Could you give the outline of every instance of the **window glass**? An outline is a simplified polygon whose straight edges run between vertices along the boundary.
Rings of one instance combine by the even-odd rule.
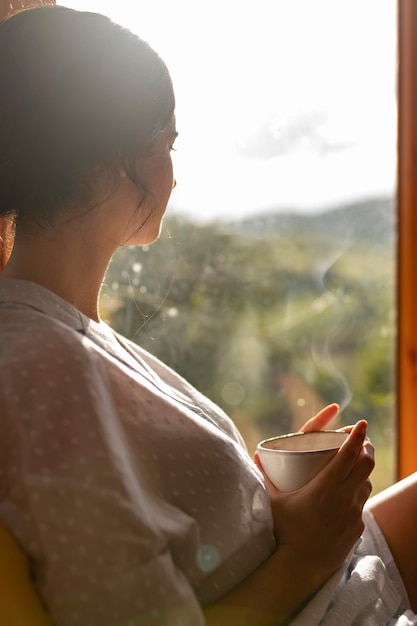
[[[105,13],[139,34],[157,50],[168,64],[176,89],[178,137],[174,163],[177,186],[170,201],[160,241],[144,248],[120,248],[109,267],[101,301],[102,315],[113,327],[160,357],[221,406],[238,425],[251,452],[259,439],[298,429],[305,420],[329,402],[339,402],[342,414],[332,428],[366,417],[378,456],[373,486],[376,492],[394,480],[395,392],[393,374],[395,339],[395,215],[394,198],[396,162],[396,2],[392,0],[257,0],[215,0],[193,3],[186,0],[157,0],[144,4],[129,1],[71,0],[60,4]]]

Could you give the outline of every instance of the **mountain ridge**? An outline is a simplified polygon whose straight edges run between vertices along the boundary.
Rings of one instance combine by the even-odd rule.
[[[290,210],[284,211],[280,210],[264,212],[238,220],[223,222],[222,226],[229,230],[243,234],[250,234],[256,236],[264,236],[268,234],[272,236],[288,236],[308,230],[312,234],[324,234],[350,240],[377,242],[384,244],[392,244],[395,235],[396,225],[395,199],[390,196],[381,196],[337,205],[317,212],[311,213]]]

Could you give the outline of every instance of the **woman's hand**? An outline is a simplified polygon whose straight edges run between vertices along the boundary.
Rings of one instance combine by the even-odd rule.
[[[299,432],[308,432],[319,431],[323,429],[327,426],[330,421],[336,417],[339,411],[339,405],[335,403],[328,405],[321,410],[314,416],[307,421],[300,429]],[[353,425],[347,425],[335,430],[346,432],[350,432],[353,428]]]
[[[361,515],[363,505],[370,493],[369,475],[373,467],[373,449],[365,440],[367,423],[362,421],[353,427],[349,437],[329,464],[314,478],[300,490],[281,494],[264,475],[271,499],[271,505],[278,546],[274,554],[235,588],[214,604],[204,610],[207,626],[279,626],[289,623],[297,612],[341,565],[363,530]],[[329,409],[315,417],[314,430],[319,423],[326,424],[330,415],[337,415],[337,407]],[[255,461],[262,471],[259,459],[256,453]]]
[[[306,485],[299,490],[288,493],[281,493],[272,484],[264,474],[271,501],[271,505],[274,522],[274,529],[278,544],[278,551],[289,551],[294,562],[299,564],[300,572],[315,572],[324,581],[342,565],[344,560],[363,530],[362,509],[371,491],[369,476],[374,466],[373,448],[366,436],[367,423],[362,420],[352,427],[350,435],[335,456],[323,470]],[[320,423],[327,423],[329,415],[335,415],[338,411],[330,406],[306,424],[307,429],[313,422],[315,431]],[[255,461],[262,471],[259,457],[255,454]]]
[[[319,431],[323,429],[332,419],[336,417],[339,411],[339,404],[334,403],[329,405],[324,408],[311,418],[301,427],[300,432],[304,432]]]

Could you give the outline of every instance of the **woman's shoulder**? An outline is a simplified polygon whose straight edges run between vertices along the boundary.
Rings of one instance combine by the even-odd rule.
[[[66,370],[75,374],[84,370],[91,357],[91,346],[82,333],[59,320],[42,312],[25,307],[16,306],[5,309],[0,308],[0,377],[6,385],[6,379],[9,385],[17,378],[23,382],[23,376],[29,382],[36,379],[40,383],[40,377],[44,376],[44,381],[63,376]]]
[[[55,318],[33,309],[17,305],[6,309],[0,308],[0,315],[1,351],[6,350],[22,348],[24,353],[33,346],[41,350],[50,348],[54,345],[56,348],[60,348],[64,343],[66,348],[76,347],[80,345],[82,338],[82,334],[75,329]]]
[[[35,344],[38,348],[47,347],[53,342],[61,343],[61,342],[78,344],[77,336],[83,329],[81,314],[70,304],[51,291],[38,284],[23,280],[0,278],[0,316],[1,350],[15,349],[16,344],[29,347]]]
[[[1,409],[0,432],[7,432],[23,423],[36,424],[36,433],[48,433],[51,425],[55,424],[58,415],[61,423],[74,421],[74,429],[79,428],[79,420],[85,414],[98,414],[107,398],[108,389],[106,371],[102,364],[102,360],[93,343],[84,334],[56,319],[39,312],[16,308],[13,312],[13,318],[0,311],[0,405]]]

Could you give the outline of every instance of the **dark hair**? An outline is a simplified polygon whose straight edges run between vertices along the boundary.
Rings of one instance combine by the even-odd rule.
[[[165,64],[149,45],[133,33],[99,14],[78,11],[59,6],[44,6],[23,11],[0,22],[0,216],[27,217],[38,220],[52,217],[55,210],[82,201],[90,201],[92,192],[91,173],[95,165],[112,175],[122,163],[130,177],[134,179],[134,163],[137,158],[151,153],[155,136],[167,125],[172,116],[175,104],[171,79]]]

